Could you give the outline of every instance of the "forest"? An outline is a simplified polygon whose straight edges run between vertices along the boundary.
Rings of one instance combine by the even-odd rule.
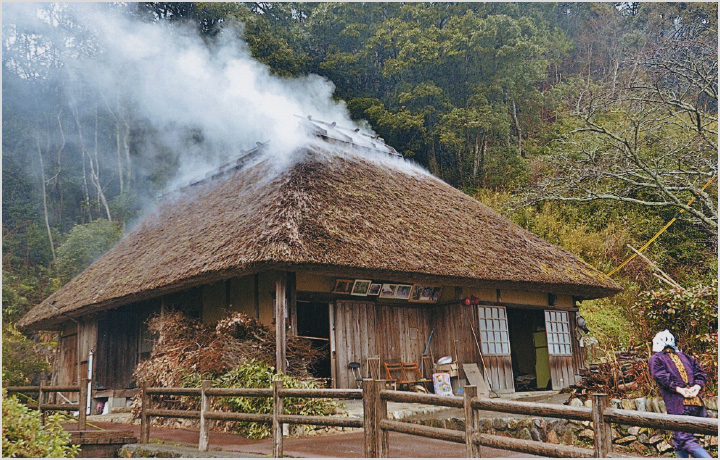
[[[718,3],[379,3],[256,3],[139,3],[3,5],[2,150],[2,261],[3,383],[28,384],[49,369],[55,335],[20,332],[14,324],[23,315],[116,243],[165,191],[269,138],[265,128],[297,115],[361,125],[374,131],[405,157],[545,239],[576,254],[620,283],[625,290],[613,298],[582,302],[581,311],[597,344],[595,360],[632,345],[644,348],[655,333],[667,327],[677,336],[680,348],[697,354],[717,381],[717,215]],[[649,261],[637,258],[625,263],[638,248]]]

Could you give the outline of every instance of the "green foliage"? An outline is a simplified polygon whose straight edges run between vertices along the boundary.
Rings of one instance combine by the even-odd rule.
[[[683,351],[696,357],[703,366],[708,375],[708,383],[706,390],[710,392],[717,392],[718,367],[718,352],[718,287],[717,278],[709,285],[700,284],[684,291],[669,289],[662,289],[643,292],[632,308],[638,312],[639,325],[645,340],[650,341],[657,332],[667,329],[675,336],[677,346]]]
[[[99,219],[87,224],[76,225],[69,233],[64,243],[57,248],[57,270],[61,278],[66,281],[86,268],[93,261],[113,246],[122,236],[122,230],[118,224],[104,219]]]
[[[313,381],[302,381],[282,373],[275,373],[275,369],[262,362],[251,360],[212,380],[213,387],[223,388],[272,388],[274,381],[283,381],[283,388],[321,388]],[[335,414],[339,406],[332,399],[298,398],[283,398],[283,414],[325,416]],[[230,397],[226,398],[217,398],[221,403],[229,406],[232,410],[246,413],[271,414],[273,405],[272,398],[246,397]],[[252,422],[239,422],[239,432],[245,436],[255,439],[265,438],[272,434],[271,429],[267,424]],[[187,387],[199,387],[203,379],[207,377],[200,374],[188,374],[183,380],[183,385]]]
[[[79,446],[69,446],[70,434],[62,429],[61,422],[64,418],[58,414],[50,415],[44,427],[42,424],[40,412],[29,409],[20,403],[15,396],[7,397],[3,389],[2,410],[2,456],[10,458],[24,457],[35,458],[74,458],[79,451]]]
[[[19,331],[12,323],[3,321],[2,336],[2,380],[4,384],[13,385],[29,385],[38,374],[49,371],[49,361],[53,344],[32,341]]]

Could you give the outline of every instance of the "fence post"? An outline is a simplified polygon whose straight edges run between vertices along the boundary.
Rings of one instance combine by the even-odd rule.
[[[363,379],[362,384],[363,408],[364,453],[364,458],[377,458],[377,430],[376,432],[375,394],[376,388],[373,379]]]
[[[612,452],[612,442],[611,425],[604,422],[603,414],[609,403],[609,395],[601,393],[596,393],[592,395],[593,401],[593,406],[592,411],[594,430],[594,449],[596,458],[606,458],[608,453]]]
[[[86,421],[88,398],[88,384],[89,380],[85,378],[80,383],[78,403],[79,408],[78,415],[78,430],[86,430]]]
[[[41,417],[41,422],[44,427],[45,423],[45,413],[42,408],[43,403],[45,398],[45,393],[44,388],[48,382],[44,379],[39,382],[38,406],[38,407]]]
[[[273,455],[275,458],[279,458],[283,457],[283,424],[279,422],[279,417],[283,412],[283,408],[282,399],[278,392],[284,387],[282,381],[275,381],[273,387],[273,410],[272,425],[274,442]]]
[[[479,458],[479,451],[478,446],[472,441],[473,435],[477,431],[478,423],[476,415],[471,405],[471,399],[477,396],[477,387],[472,385],[468,385],[463,388],[463,400],[465,419],[465,430],[466,452],[466,456],[469,458]]]
[[[207,380],[203,380],[201,384],[201,393],[200,416],[199,452],[208,452],[209,442],[209,421],[205,419],[205,414],[209,409],[209,398],[206,394],[206,390],[212,386],[211,381]]]
[[[140,442],[142,444],[149,444],[150,422],[147,412],[149,408],[150,400],[149,396],[147,392],[147,383],[143,383],[142,386],[141,411],[141,419]]]
[[[387,401],[381,398],[380,393],[386,386],[386,380],[378,380],[373,382],[375,387],[374,394],[374,400],[375,408],[374,412],[375,418],[375,427],[376,449],[377,458],[387,458],[389,455],[389,445],[388,432],[380,427],[380,423],[387,418]]]

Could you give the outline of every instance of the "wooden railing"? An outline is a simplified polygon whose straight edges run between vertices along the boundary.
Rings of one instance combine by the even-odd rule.
[[[53,386],[41,381],[39,386],[9,386],[3,387],[8,394],[17,393],[38,393],[37,404],[25,404],[40,411],[44,420],[45,412],[52,411],[63,411],[78,412],[78,430],[85,430],[86,426],[86,410],[88,398],[88,381],[84,379],[80,385],[57,385]],[[48,395],[52,393],[63,393],[65,392],[74,393],[79,392],[78,403],[50,403],[46,402]]]
[[[274,446],[273,451],[274,457],[283,457],[283,424],[301,424],[349,427],[363,427],[363,419],[358,417],[289,415],[283,413],[283,398],[288,397],[346,399],[363,399],[362,390],[320,389],[284,389],[282,382],[276,381],[271,389],[212,388],[210,381],[203,381],[201,388],[143,388],[141,414],[141,437],[140,442],[145,444],[149,442],[150,428],[150,417],[160,417],[194,419],[200,419],[199,451],[206,452],[209,447],[209,420],[257,422],[272,424]],[[273,398],[273,414],[212,411],[209,400],[213,397],[258,397]],[[201,400],[200,411],[179,410],[155,409],[150,407],[150,395],[199,396]]]
[[[141,443],[149,443],[150,417],[166,417],[200,419],[199,451],[207,451],[209,443],[208,420],[249,421],[272,424],[274,444],[273,455],[280,458],[283,453],[283,424],[304,424],[328,426],[362,427],[364,432],[364,454],[366,458],[389,457],[389,433],[394,432],[466,444],[466,457],[482,457],[482,447],[490,447],[550,457],[628,457],[612,451],[611,423],[711,435],[718,433],[718,419],[680,416],[614,409],[609,409],[609,396],[604,394],[593,394],[593,408],[479,398],[475,386],[465,386],[463,398],[387,390],[385,381],[363,380],[361,390],[302,389],[284,389],[281,382],[275,382],[272,389],[240,389],[212,388],[207,380],[200,388],[143,388],[141,418]],[[584,448],[487,434],[478,432],[478,414],[480,410],[543,417],[549,417],[592,422],[594,430],[594,448]],[[387,402],[412,403],[463,409],[465,416],[465,431],[433,427],[388,419]],[[283,397],[363,399],[363,417],[315,416],[285,415],[282,411]],[[235,412],[212,412],[208,398],[228,396],[260,397],[273,398],[273,414],[255,414]],[[200,396],[202,405],[199,411],[156,409],[149,408],[150,395]]]

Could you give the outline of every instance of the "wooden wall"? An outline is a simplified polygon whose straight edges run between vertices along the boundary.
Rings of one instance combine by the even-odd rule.
[[[381,362],[416,362],[420,365],[423,351],[430,332],[430,309],[421,307],[381,305],[371,302],[363,302],[344,300],[338,300],[333,308],[334,327],[331,331],[334,335],[334,385],[338,388],[356,388],[354,378],[348,366],[350,362],[360,362],[362,376],[368,376],[367,357],[379,356]]]

